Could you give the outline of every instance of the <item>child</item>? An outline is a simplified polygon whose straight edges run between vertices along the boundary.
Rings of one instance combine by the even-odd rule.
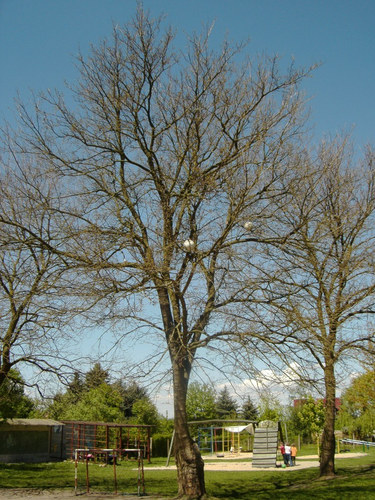
[[[281,442],[280,447],[280,452],[283,458],[283,461],[286,466],[285,457],[285,447],[283,442]]]
[[[296,465],[296,461],[297,449],[296,445],[293,443],[291,446],[291,460],[292,464],[290,464],[294,466]]]
[[[284,457],[284,461],[288,467],[292,465],[291,458],[291,447],[288,442],[287,444],[286,442],[285,447]]]

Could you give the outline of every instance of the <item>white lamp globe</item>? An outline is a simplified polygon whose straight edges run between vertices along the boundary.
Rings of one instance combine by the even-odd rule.
[[[192,252],[194,250],[195,246],[195,242],[191,239],[188,239],[184,241],[183,246],[185,251],[188,252]]]
[[[248,221],[244,223],[244,229],[248,231],[250,231],[253,227],[253,223],[250,221]]]

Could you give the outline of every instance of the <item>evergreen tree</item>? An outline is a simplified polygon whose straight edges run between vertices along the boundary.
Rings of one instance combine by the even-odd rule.
[[[85,382],[84,384],[85,388],[89,390],[98,387],[103,383],[108,384],[109,378],[109,372],[101,367],[101,365],[98,361],[86,374],[85,378]]]
[[[227,386],[224,387],[220,392],[216,401],[216,408],[218,415],[222,418],[235,418],[237,415],[238,406],[234,398],[231,397]]]
[[[122,410],[126,418],[130,418],[134,416],[133,405],[138,401],[142,400],[146,400],[151,403],[149,399],[146,389],[142,387],[134,381],[127,384],[122,381],[118,381],[111,385],[121,394],[122,400]]]
[[[78,401],[82,394],[85,389],[85,385],[82,379],[82,377],[78,371],[76,371],[73,376],[73,380],[68,384],[68,392],[71,393],[72,397],[76,399]]]
[[[259,416],[259,413],[257,408],[253,403],[250,397],[251,396],[247,396],[242,406],[242,418],[243,418],[247,420],[258,420]]]

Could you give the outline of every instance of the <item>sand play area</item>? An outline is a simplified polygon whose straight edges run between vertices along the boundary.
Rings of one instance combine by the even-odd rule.
[[[252,453],[233,454],[227,453],[223,456],[209,455],[203,456],[205,464],[205,471],[280,471],[284,472],[293,470],[297,470],[315,467],[319,467],[318,455],[303,456],[302,458],[297,457],[296,466],[284,468],[281,467],[281,461],[277,462],[276,467],[270,468],[257,468],[252,466]],[[334,459],[357,457],[367,455],[364,453],[347,453],[343,454],[336,454]],[[167,467],[147,467],[154,470],[159,469],[175,469],[175,466],[171,466]],[[238,461],[238,460],[248,459],[248,461]]]

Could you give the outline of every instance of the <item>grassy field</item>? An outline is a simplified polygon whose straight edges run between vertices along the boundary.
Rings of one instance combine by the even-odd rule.
[[[375,499],[375,449],[371,448],[367,456],[353,459],[345,458],[336,461],[337,475],[333,480],[318,480],[318,468],[290,471],[281,470],[275,471],[249,471],[229,472],[207,471],[205,475],[208,495],[212,498],[225,500],[246,499],[284,499]],[[68,462],[37,464],[0,464],[0,488],[74,489],[74,463]],[[149,470],[146,464],[144,475],[147,494],[173,497],[177,494],[176,470]],[[97,464],[89,464],[90,491],[114,492],[113,467],[101,467]],[[135,494],[137,490],[137,471],[135,462],[123,462],[116,469],[119,493]],[[79,487],[81,492],[85,492],[85,465],[80,463],[78,471]],[[165,464],[165,459],[153,459],[152,466]]]

